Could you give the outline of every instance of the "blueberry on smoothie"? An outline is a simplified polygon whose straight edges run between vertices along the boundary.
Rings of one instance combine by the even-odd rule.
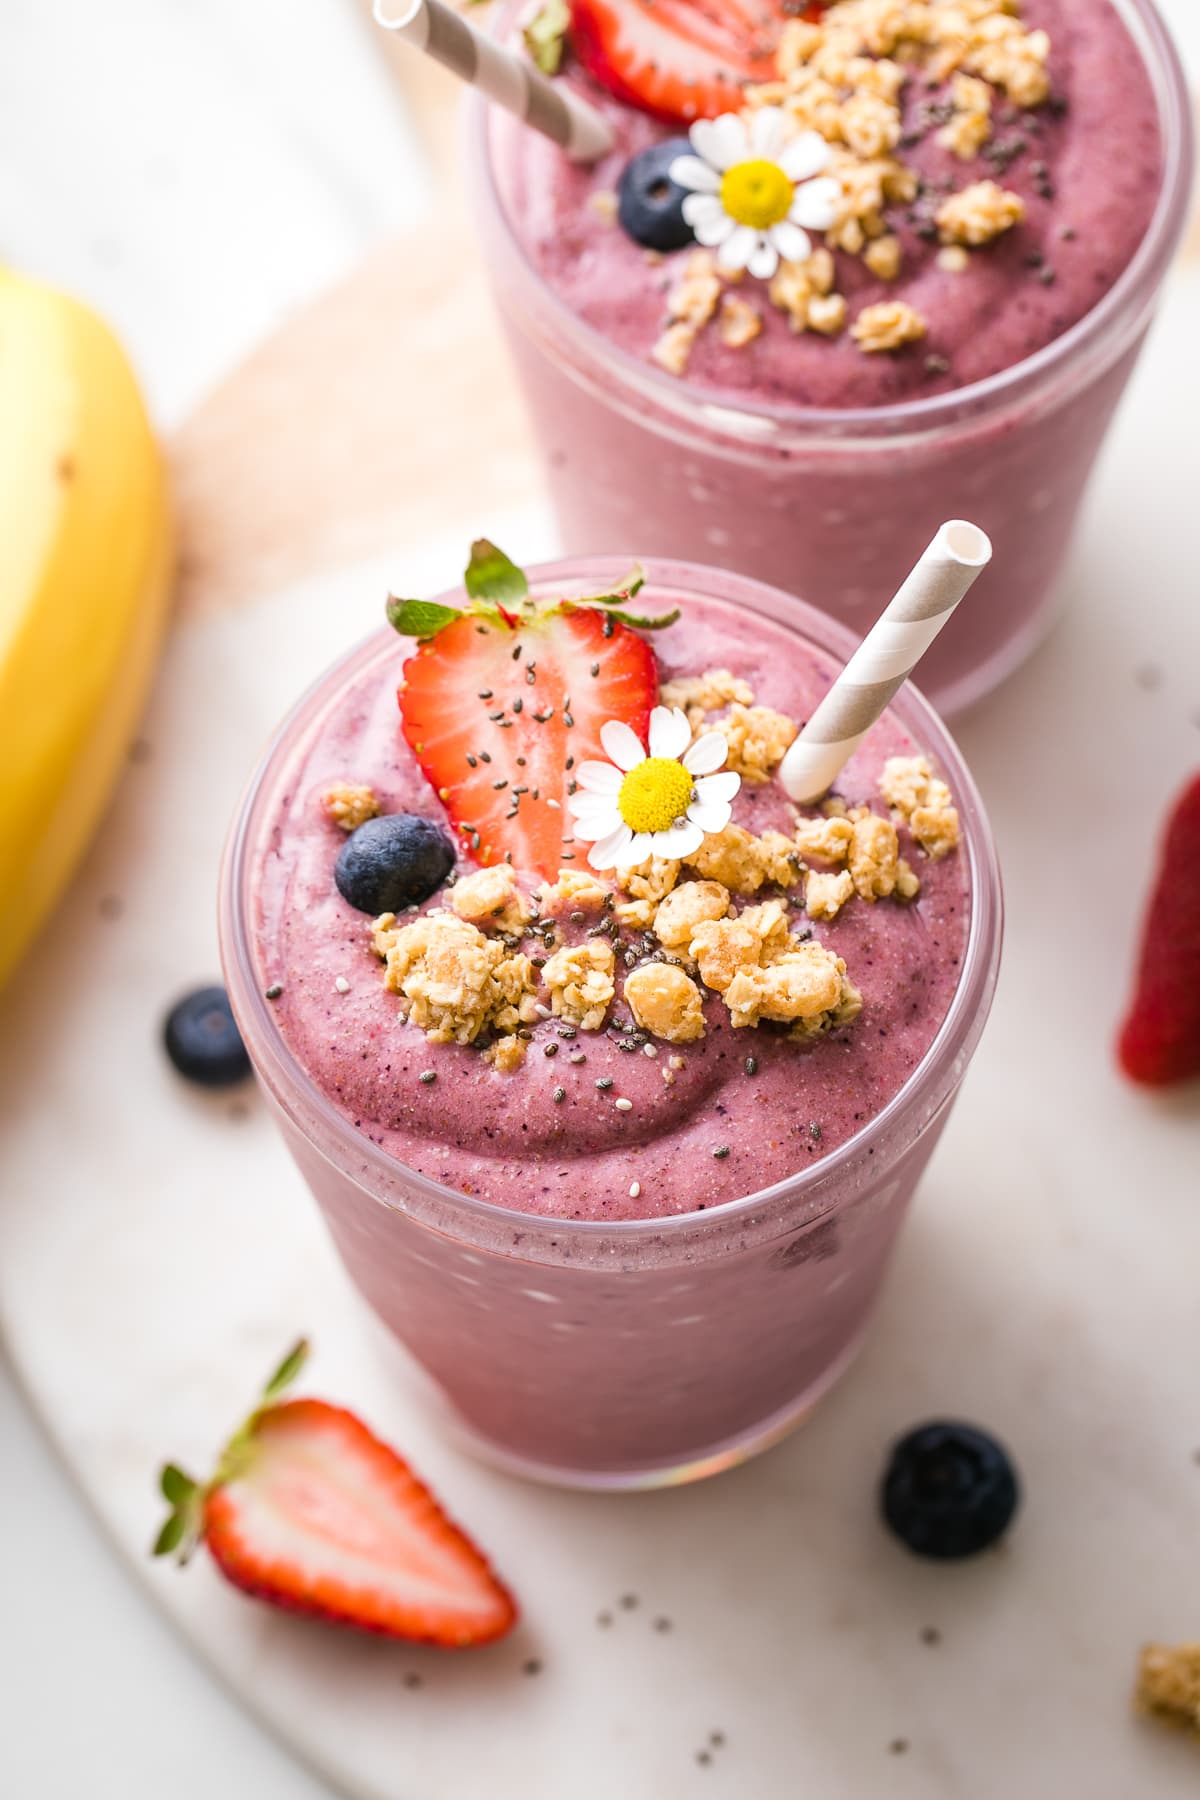
[[[995,1543],[1009,1526],[1019,1504],[1020,1490],[1016,1474],[1006,1450],[993,1438],[973,1426],[936,1421],[911,1431],[894,1445],[880,1495],[885,1522],[912,1552],[925,1557],[950,1561],[971,1556]]]
[[[687,138],[672,138],[650,147],[633,158],[624,168],[618,184],[618,215],[621,226],[634,241],[646,248],[662,251],[676,250],[693,241],[693,231],[682,214],[687,191],[671,180],[669,170],[676,158],[691,153]]]
[[[178,1073],[199,1085],[216,1088],[234,1085],[251,1075],[251,1066],[224,987],[207,985],[180,999],[169,1012],[164,1024],[164,1043],[168,1056]]]
[[[417,815],[399,813],[369,819],[352,832],[339,853],[334,871],[337,889],[353,908],[372,915],[399,911],[425,900],[443,884],[454,865],[455,851],[448,837],[434,822]]]

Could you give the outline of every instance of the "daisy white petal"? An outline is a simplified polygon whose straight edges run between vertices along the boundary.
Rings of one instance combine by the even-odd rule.
[[[696,193],[715,196],[720,188],[720,176],[709,163],[694,155],[681,155],[672,162],[668,171],[669,179],[679,186]]]
[[[784,147],[778,158],[779,164],[794,182],[803,182],[821,173],[829,163],[830,146],[818,132],[810,130],[801,133]]]
[[[600,735],[602,747],[620,771],[628,772],[646,760],[646,753],[640,741],[630,727],[622,721],[609,720],[602,726]]]
[[[797,263],[805,261],[812,254],[812,243],[807,233],[789,220],[785,220],[770,228],[768,235],[771,242],[778,253],[784,260]]]
[[[615,796],[579,795],[568,798],[567,809],[570,816],[578,820],[592,821],[610,819],[615,822],[620,815]]]
[[[782,109],[776,106],[761,107],[753,114],[750,126],[750,143],[753,153],[758,157],[782,164],[780,153],[782,148],[785,125],[785,117]]]
[[[682,758],[683,766],[694,775],[708,775],[720,768],[727,760],[728,746],[725,737],[719,731],[710,731],[702,734],[685,752]]]
[[[757,279],[768,280],[775,274],[779,263],[779,253],[768,236],[759,240],[748,262],[748,272]]]
[[[797,189],[795,200],[789,213],[791,223],[813,230],[828,230],[834,222],[841,196],[840,182],[830,177],[807,182]]]
[[[695,801],[688,807],[686,817],[692,823],[698,826],[705,835],[720,833],[729,822],[731,817],[731,807],[725,803],[708,803],[701,801]],[[678,854],[672,852],[660,854]]]
[[[702,776],[694,782],[698,797],[703,804],[724,803],[731,801],[739,790],[741,783],[741,776],[731,771]]]
[[[624,823],[619,812],[615,811],[602,816],[598,815],[574,820],[574,834],[581,842],[596,842],[603,841],[617,831]]]
[[[725,239],[718,252],[717,261],[719,267],[728,271],[745,269],[758,246],[759,235],[752,227],[740,225],[735,227]]]
[[[719,219],[723,220],[728,218],[720,198],[714,194],[693,192],[686,195],[681,208],[685,221],[694,228]]]
[[[740,161],[746,160],[748,148],[745,131],[738,116],[730,113],[713,120],[698,120],[692,125],[689,134],[692,147],[698,156],[718,171],[723,172]]]
[[[633,833],[628,844],[620,851],[620,867],[630,867],[646,860],[654,853],[658,838],[657,834],[647,833]]]
[[[616,866],[618,858],[634,835],[629,827],[622,821],[619,827],[604,838],[594,844],[589,854],[588,861],[593,868],[604,870]]]
[[[664,858],[681,859],[694,853],[703,842],[704,832],[700,826],[693,823],[689,817],[687,821],[664,832],[654,834],[654,854]]]
[[[678,760],[690,745],[691,729],[685,714],[681,709],[656,706],[650,714],[648,739],[650,756]]]
[[[580,788],[599,794],[616,794],[619,790],[622,778],[620,771],[611,764],[597,760],[586,760],[578,766],[575,772],[575,779]]]
[[[736,228],[735,222],[717,204],[719,209],[711,215],[706,215],[698,222],[689,218],[687,222],[691,225],[698,244],[705,247],[712,248],[723,244],[734,232]],[[688,200],[684,201],[685,216],[688,205]]]

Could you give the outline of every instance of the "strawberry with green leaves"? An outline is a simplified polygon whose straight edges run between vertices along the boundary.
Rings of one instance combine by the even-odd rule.
[[[638,631],[672,624],[678,612],[653,619],[628,610],[644,581],[638,570],[610,593],[583,598],[531,599],[525,576],[501,551],[484,539],[474,545],[464,584],[471,604],[462,610],[422,601],[392,599],[388,619],[400,633],[420,640],[404,667],[399,699],[403,733],[426,778],[437,793],[466,853],[482,865],[508,860],[519,870],[553,881],[562,866],[587,857],[572,841],[566,801],[574,791],[573,771],[585,760],[603,757],[599,731],[608,720],[622,720],[643,740],[659,692],[654,652]]]
[[[514,1601],[483,1557],[403,1460],[347,1410],[313,1399],[280,1399],[304,1366],[309,1346],[301,1340],[266,1385],[260,1403],[226,1445],[211,1481],[201,1485],[172,1463],[163,1468],[160,1488],[172,1508],[154,1546],[154,1555],[175,1554],[183,1564],[202,1541],[228,1581],[246,1593],[288,1611],[390,1637],[455,1649],[483,1645],[506,1635],[517,1618]]]

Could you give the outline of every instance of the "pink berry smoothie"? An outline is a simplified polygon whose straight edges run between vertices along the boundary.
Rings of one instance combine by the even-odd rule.
[[[802,1414],[845,1364],[861,1336],[915,1181],[934,1145],[989,1004],[999,944],[998,888],[990,837],[967,773],[933,713],[909,690],[874,728],[838,780],[838,798],[886,813],[877,782],[886,758],[926,753],[950,784],[965,827],[959,849],[934,862],[901,834],[922,888],[915,902],[854,900],[833,921],[814,924],[793,906],[791,922],[843,958],[864,1002],[857,1020],[803,1048],[774,1028],[734,1029],[718,995],[707,995],[705,1037],[682,1046],[647,1039],[622,999],[620,977],[657,946],[638,928],[616,928],[618,990],[604,1029],[585,1032],[550,1016],[535,1022],[524,1065],[502,1074],[473,1045],[437,1044],[400,1017],[370,944],[370,921],[340,897],[332,873],[343,838],[320,804],[331,782],[370,784],[385,810],[445,817],[400,733],[395,691],[410,645],[385,632],[332,672],[289,720],[254,784],[229,853],[223,897],[223,940],[230,991],[252,1055],[353,1279],[487,1453],[527,1472],[595,1485],[628,1485],[706,1472],[770,1440]],[[721,667],[751,683],[757,701],[802,722],[831,680],[848,647],[817,615],[780,595],[717,572],[664,564],[653,569],[646,610],[683,609],[679,623],[653,637],[662,679]],[[733,819],[753,832],[792,828],[798,815],[775,780],[740,790]],[[559,922],[564,941],[581,941],[596,922],[593,913]],[[539,592],[589,571],[566,566],[536,573]],[[519,885],[532,890],[540,877],[517,870]]]
[[[615,150],[592,168],[572,166],[555,146],[506,116],[477,114],[477,203],[497,299],[533,415],[564,540],[572,554],[628,542],[655,554],[704,557],[796,592],[863,634],[878,610],[881,580],[910,566],[943,517],[975,519],[1002,549],[974,599],[931,649],[921,682],[944,711],[967,705],[1012,670],[1050,623],[1052,594],[1093,460],[1134,362],[1185,215],[1192,156],[1188,108],[1176,55],[1146,0],[1023,0],[1021,22],[1049,34],[1050,98],[1021,112],[994,90],[991,139],[964,161],[938,140],[950,111],[951,86],[908,78],[901,95],[904,134],[894,152],[921,182],[914,201],[889,205],[884,222],[903,255],[899,278],[881,282],[854,256],[836,251],[837,288],[847,299],[847,328],[831,336],[796,328],[751,277],[732,291],[761,315],[759,336],[734,349],[713,324],[698,333],[684,373],[668,374],[653,361],[672,291],[693,248],[650,256],[621,229],[607,203],[632,155],[680,131],[614,100],[577,69],[567,75],[613,123]],[[966,269],[948,269],[934,216],[948,193],[990,179],[1024,203],[1023,221],[969,255]],[[893,352],[864,354],[850,330],[861,310],[885,300],[911,305],[926,324],[926,336]]]

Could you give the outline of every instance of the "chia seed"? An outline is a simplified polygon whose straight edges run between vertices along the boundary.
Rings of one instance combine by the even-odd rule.
[[[420,1073],[418,1078],[420,1082],[425,1085],[431,1085],[437,1081],[437,1074],[436,1070],[430,1069],[426,1069]]]
[[[723,1145],[715,1148],[712,1152],[714,1159],[718,1160],[722,1160],[726,1158],[730,1155],[730,1147]]]
[[[601,1091],[608,1091],[613,1087],[614,1083],[613,1078],[607,1077],[597,1078],[595,1084],[596,1088]]]
[[[744,1068],[746,1075],[751,1076],[756,1075],[758,1068],[758,1064],[757,1059],[753,1056],[747,1056],[744,1063]]]
[[[266,1000],[274,1001],[281,997],[284,991],[281,983],[275,982],[266,988],[265,993]]]
[[[559,1104],[565,1101],[566,1095],[565,1087],[557,1086],[553,1089],[552,1098],[555,1104]]]
[[[552,1057],[557,1055],[559,1047],[557,1042],[551,1041],[543,1046],[543,1054],[547,1057]]]

